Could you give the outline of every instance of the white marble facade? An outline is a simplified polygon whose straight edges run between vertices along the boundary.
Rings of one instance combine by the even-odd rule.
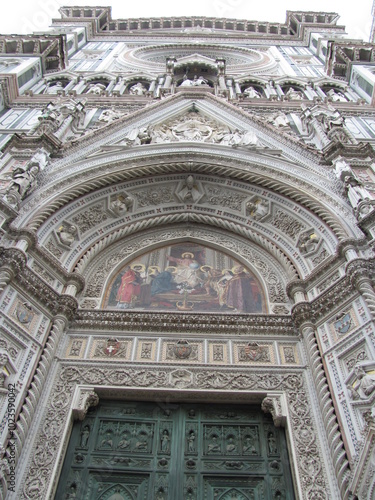
[[[291,12],[286,24],[191,18],[113,20],[107,8],[62,8],[62,21],[55,20],[47,42],[31,34],[27,42],[14,35],[0,37],[0,293],[0,377],[1,499],[54,498],[74,418],[83,421],[89,407],[103,398],[162,400],[172,393],[174,401],[254,403],[272,415],[275,425],[285,427],[296,499],[374,499],[375,401],[375,263],[373,254],[375,199],[374,109],[371,105],[373,75],[364,62],[357,66],[360,80],[338,75],[334,60],[329,67],[323,49],[328,35],[341,51],[343,30],[332,13]],[[107,19],[106,29],[101,29],[94,17]],[[60,43],[66,35],[70,49]]]

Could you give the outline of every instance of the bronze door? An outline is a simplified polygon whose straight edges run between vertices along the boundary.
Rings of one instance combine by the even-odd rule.
[[[171,404],[132,402],[110,402],[102,401],[98,407],[91,409],[84,421],[75,423],[56,495],[56,499],[109,500],[227,500],[294,499],[287,449],[283,430],[274,427],[271,417],[263,414],[258,407],[241,405]]]

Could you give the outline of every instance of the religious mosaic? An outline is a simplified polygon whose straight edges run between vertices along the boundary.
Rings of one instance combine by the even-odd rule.
[[[192,243],[182,243],[161,248],[145,254],[133,260],[124,267],[110,280],[104,295],[103,308],[184,311],[212,311],[256,313],[266,312],[266,307],[261,286],[252,272],[232,257],[209,247]]]

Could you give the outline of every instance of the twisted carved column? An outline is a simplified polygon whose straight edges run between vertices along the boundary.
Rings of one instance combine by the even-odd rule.
[[[342,499],[346,500],[350,498],[350,494],[348,490],[348,483],[349,465],[336,416],[321,358],[316,338],[314,329],[312,324],[305,323],[301,328],[302,334],[306,344],[309,361],[317,393],[320,408],[325,427],[331,454]]]
[[[12,459],[17,463],[20,455],[35,412],[43,389],[59,342],[67,325],[67,319],[64,315],[60,314],[55,317],[46,343],[27,394],[17,421],[15,431],[14,429],[12,439],[14,446]],[[9,448],[5,454],[5,458],[10,458]]]

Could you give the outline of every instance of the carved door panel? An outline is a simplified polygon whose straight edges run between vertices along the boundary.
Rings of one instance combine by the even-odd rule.
[[[226,500],[294,499],[284,433],[275,428],[271,418],[253,407],[225,405],[225,409],[219,405],[172,404],[166,405],[153,403],[107,402],[103,401],[98,407],[90,410],[85,420],[74,425],[57,493],[55,499],[114,500]]]

